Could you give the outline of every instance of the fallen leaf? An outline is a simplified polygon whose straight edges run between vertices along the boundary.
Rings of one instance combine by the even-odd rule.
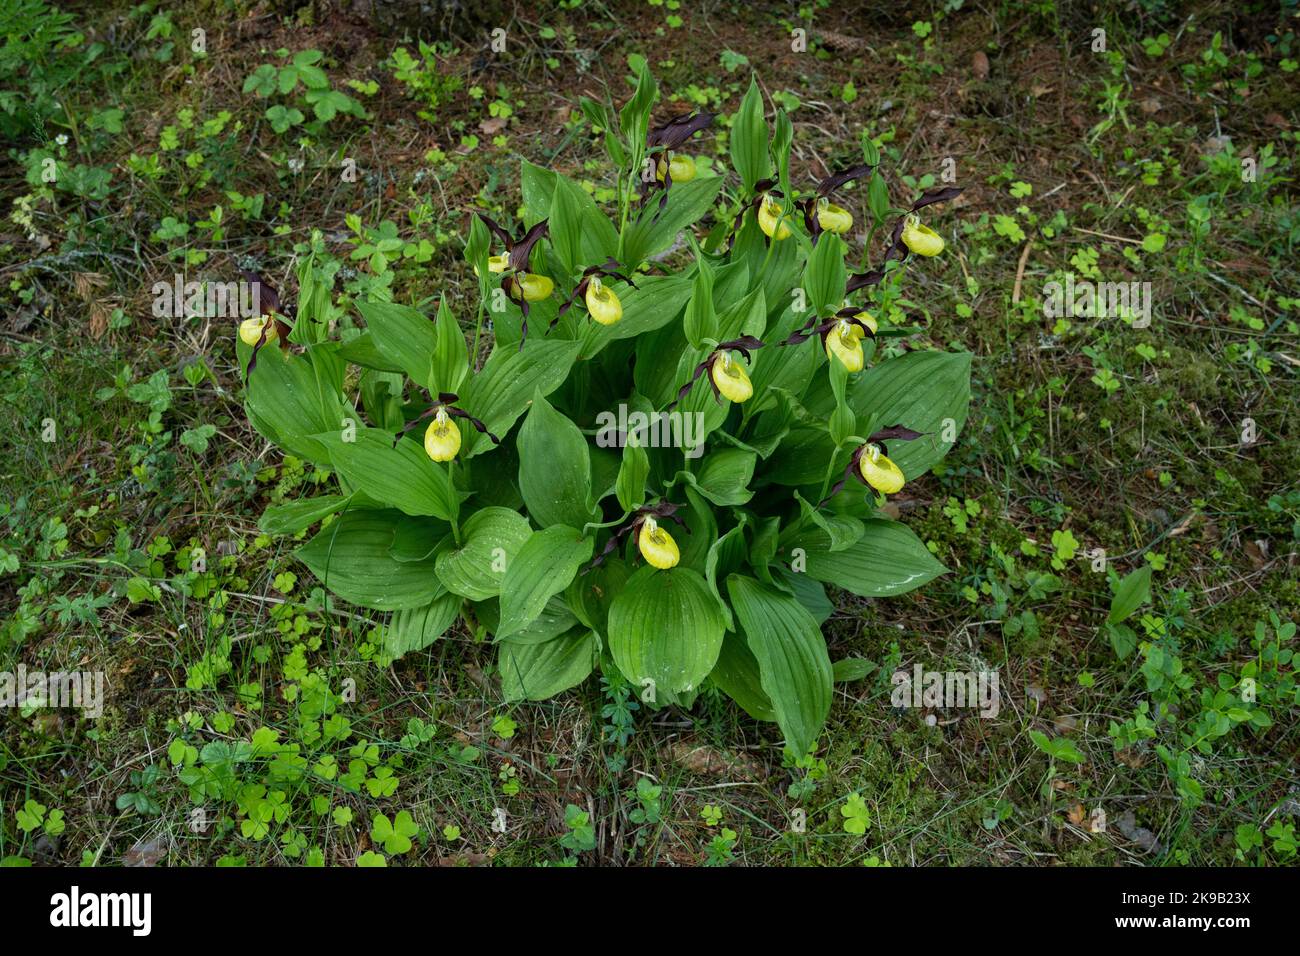
[[[1056,718],[1054,722],[1054,727],[1057,734],[1060,735],[1068,734],[1074,731],[1077,727],[1078,722],[1076,717],[1070,716],[1062,716]]]
[[[1120,750],[1115,750],[1115,760],[1117,760],[1127,767],[1136,770],[1147,763],[1147,759],[1135,750],[1127,748]]]
[[[167,855],[162,835],[147,841],[139,841],[123,854],[122,862],[125,867],[153,867]]]
[[[680,740],[671,744],[667,749],[668,757],[691,773],[715,775],[728,774],[746,780],[758,779],[764,776],[764,767],[751,757],[734,754],[706,745]]]
[[[1126,811],[1121,817],[1116,820],[1116,828],[1124,838],[1136,844],[1146,851],[1152,853],[1158,853],[1162,849],[1161,845],[1153,832],[1136,824],[1135,817],[1132,811]]]

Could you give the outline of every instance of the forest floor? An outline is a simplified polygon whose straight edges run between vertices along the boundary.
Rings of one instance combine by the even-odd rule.
[[[88,4],[63,16],[40,0],[19,0],[0,65],[0,100],[10,163],[1,174],[0,276],[0,670],[104,672],[103,716],[29,705],[0,716],[0,859],[41,864],[388,864],[823,865],[1267,865],[1295,863],[1300,813],[1294,623],[1300,603],[1300,298],[1296,162],[1300,99],[1294,22],[1215,2],[1177,13],[1155,0],[1106,16],[1063,2],[965,4],[819,5],[810,21],[765,4],[589,3],[519,5],[514,15],[429,47],[340,14],[275,16],[265,4],[231,16],[214,4]],[[577,98],[626,99],[629,54],[645,56],[668,100],[657,119],[699,108],[722,114],[701,152],[725,163],[727,126],[751,77],[794,118],[796,175],[810,181],[858,160],[867,134],[908,190],[954,180],[966,190],[941,213],[951,251],[908,281],[923,340],[974,355],[971,418],[945,464],[900,495],[897,509],[952,572],[910,596],[872,601],[841,594],[826,630],[833,657],[871,661],[869,674],[837,686],[829,725],[814,759],[793,760],[775,730],[707,691],[690,711],[630,712],[627,689],[589,682],[544,704],[505,704],[489,647],[460,631],[387,667],[377,657],[382,615],[333,608],[292,553],[299,542],[259,532],[261,511],[324,480],[313,467],[283,456],[249,427],[228,323],[153,317],[154,283],[256,270],[286,289],[303,255],[336,265],[339,305],[370,295],[465,306],[477,292],[461,252],[470,210],[514,217],[521,158],[565,172],[607,200],[613,180]],[[893,707],[891,677],[916,665],[930,671],[997,671],[1002,709]],[[1047,285],[1071,281],[1145,283],[1150,317],[1052,315]],[[334,113],[326,120],[306,92],[245,86],[263,64],[325,71]],[[1150,598],[1117,627],[1107,622],[1118,580],[1149,566]],[[286,787],[277,756],[286,745],[308,760],[308,782]],[[348,681],[356,697],[333,713],[319,707],[319,687]],[[506,29],[505,53],[488,49],[493,26]],[[51,157],[67,172],[51,183],[41,175]]]

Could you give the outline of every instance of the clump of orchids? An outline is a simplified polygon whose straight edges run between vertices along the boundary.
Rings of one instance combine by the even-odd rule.
[[[715,117],[684,113],[653,124],[658,84],[641,64],[635,94],[622,106],[582,98],[581,112],[617,170],[611,203],[561,171],[523,162],[520,220],[469,215],[465,259],[480,276],[472,323],[452,311],[455,296],[443,295],[435,315],[401,302],[357,299],[358,323],[335,322],[343,308],[320,267],[300,262],[292,329],[274,293],[262,315],[241,325],[235,345],[240,361],[263,357],[245,392],[249,422],[269,441],[338,481],[329,493],[268,507],[263,528],[274,534],[316,533],[295,553],[333,597],[383,614],[381,661],[423,652],[460,619],[475,634],[490,634],[505,698],[545,701],[597,673],[625,679],[648,707],[693,706],[701,690],[728,695],[756,719],[777,722],[785,745],[798,755],[813,753],[835,698],[835,669],[819,630],[841,589],[870,599],[905,593],[947,571],[905,522],[890,518],[884,500],[938,464],[968,412],[970,355],[927,348],[884,350],[879,342],[915,331],[890,325],[905,262],[940,255],[944,239],[922,221],[926,208],[959,192],[940,188],[892,213],[878,152],[864,140],[862,162],[798,189],[790,181],[794,124],[753,82],[733,118],[725,148],[688,155]],[[861,221],[868,238],[883,236],[884,259],[846,261]],[[670,255],[684,232],[692,257]]]

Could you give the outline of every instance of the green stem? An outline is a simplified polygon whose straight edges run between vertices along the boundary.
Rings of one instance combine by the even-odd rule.
[[[486,283],[480,278],[480,295],[476,313],[476,324],[473,344],[472,365],[475,371],[479,371],[479,347],[485,309],[484,303],[486,288]]]
[[[458,548],[462,543],[458,522],[459,504],[453,500],[452,510],[449,522],[451,526],[454,540]],[[448,477],[453,497],[456,493],[454,474],[455,464],[454,457],[448,464]]]

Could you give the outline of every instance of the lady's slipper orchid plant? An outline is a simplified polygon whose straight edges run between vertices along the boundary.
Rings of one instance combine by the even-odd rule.
[[[246,377],[250,375],[255,367],[258,353],[265,345],[278,342],[282,350],[288,348],[288,337],[292,328],[281,313],[283,309],[277,289],[256,273],[241,269],[243,279],[257,289],[257,298],[263,314],[243,320],[238,327],[238,337],[250,350],[245,372]]]
[[[899,440],[910,441],[923,437],[922,433],[914,431],[901,425],[893,425],[875,432],[855,448],[843,477],[831,491],[830,498],[840,492],[850,476],[883,495],[895,494],[903,489],[906,477],[900,467],[887,456],[886,440]]]
[[[958,192],[950,188],[925,194],[893,225],[887,190],[871,189],[863,209],[837,204],[835,190],[866,174],[883,177],[874,146],[864,143],[862,164],[832,175],[801,196],[791,185],[793,124],[750,84],[727,136],[731,156],[697,167],[683,151],[714,119],[703,112],[652,123],[659,88],[640,65],[636,91],[622,108],[584,98],[580,106],[618,170],[610,209],[561,171],[522,164],[523,221],[537,223],[517,237],[486,216],[471,219],[465,259],[500,278],[505,301],[482,275],[477,306],[458,318],[445,294],[434,315],[398,301],[356,301],[356,323],[335,321],[350,304],[310,259],[300,263],[292,348],[277,304],[233,339],[241,364],[271,340],[245,390],[249,419],[262,435],[337,484],[336,492],[266,508],[266,532],[296,535],[320,527],[296,553],[334,598],[387,616],[378,661],[422,653],[456,623],[493,639],[474,650],[496,653],[502,693],[509,700],[543,700],[577,686],[597,671],[628,681],[648,708],[693,706],[703,687],[728,696],[754,718],[779,724],[779,737],[799,756],[814,750],[834,697],[832,658],[820,631],[842,590],[871,598],[904,593],[946,572],[916,533],[881,510],[885,497],[919,481],[940,462],[968,414],[970,356],[946,351],[896,320],[909,256],[942,268],[936,234],[909,216]],[[867,217],[867,237],[884,234],[883,250],[863,249],[855,237],[854,214]],[[545,336],[526,335],[530,306],[549,320]],[[880,268],[855,275],[851,263],[870,261],[874,250]],[[691,394],[703,377],[714,394]],[[683,244],[692,257],[665,255]]]
[[[670,502],[662,501],[655,505],[638,508],[633,518],[611,535],[604,550],[592,563],[593,567],[598,566],[616,551],[625,538],[630,536],[635,538],[639,555],[651,566],[660,570],[667,570],[677,566],[680,561],[680,551],[675,539],[659,522],[665,518],[678,524],[689,533],[689,529],[684,522],[676,513],[680,506]]]
[[[815,244],[822,231],[843,235],[852,230],[853,216],[848,210],[830,201],[831,195],[841,187],[871,173],[875,167],[867,164],[860,164],[832,175],[819,182],[814,195],[800,203],[804,213],[805,226]]]
[[[851,292],[879,284],[885,276],[887,264],[893,260],[904,260],[910,252],[926,257],[934,257],[942,252],[944,245],[943,238],[929,228],[920,223],[917,211],[927,206],[953,199],[961,193],[963,189],[956,187],[947,187],[924,194],[896,224],[892,232],[890,244],[884,255],[884,263],[880,268],[849,276],[845,291]]]
[[[534,247],[547,234],[548,221],[543,219],[518,237],[513,237],[495,221],[479,212],[478,217],[505,245],[507,252],[503,255],[488,257],[489,271],[503,274],[502,287],[508,296],[521,310],[523,335],[520,340],[521,351],[527,335],[527,320],[530,304],[551,298],[554,288],[554,281],[549,276],[528,272],[530,258]]]

